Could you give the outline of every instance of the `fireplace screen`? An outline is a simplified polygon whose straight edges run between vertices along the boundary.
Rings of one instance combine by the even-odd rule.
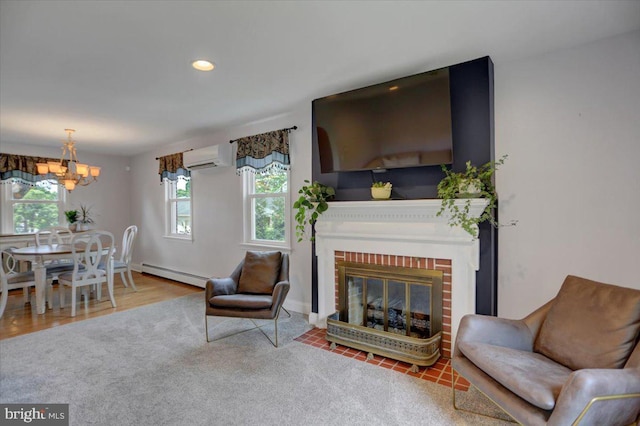
[[[338,264],[339,280],[338,310],[340,321],[377,330],[420,339],[429,338],[442,330],[442,271],[342,262]]]

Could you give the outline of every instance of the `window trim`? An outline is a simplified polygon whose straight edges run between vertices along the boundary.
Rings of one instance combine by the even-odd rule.
[[[0,234],[7,235],[30,235],[33,233],[24,233],[16,234],[13,213],[15,204],[21,204],[26,202],[21,200],[14,200],[12,196],[12,181],[7,182],[3,181],[0,185],[0,189],[1,193],[0,198],[2,202],[0,208],[0,215],[1,219],[0,228]],[[58,222],[55,226],[66,226],[66,220],[64,212],[67,208],[67,192],[62,185],[60,185],[52,179],[48,179],[57,186],[58,192],[58,200],[55,202],[58,206]],[[51,200],[27,200],[30,203],[55,204]]]
[[[168,179],[163,179],[164,193],[164,211],[165,209],[164,231],[163,238],[187,241],[193,241],[194,227],[193,202],[193,181],[192,177],[188,177],[190,184],[190,195],[189,199],[190,209],[190,214],[191,232],[188,234],[180,234],[172,232],[173,206],[175,202],[177,211],[177,201],[186,201],[186,198],[171,198],[172,194],[173,188],[177,186],[177,180],[173,181]]]
[[[263,194],[254,194],[256,173],[243,172],[243,240],[241,244],[242,247],[250,248],[267,249],[271,248],[286,251],[291,251],[291,204],[290,200],[291,194],[290,187],[291,177],[290,170],[283,170],[287,177],[287,192]],[[255,217],[253,200],[260,198],[274,198],[279,197],[284,198],[284,206],[285,212],[284,216],[285,224],[285,230],[284,241],[260,240],[253,238],[255,225],[253,220]]]

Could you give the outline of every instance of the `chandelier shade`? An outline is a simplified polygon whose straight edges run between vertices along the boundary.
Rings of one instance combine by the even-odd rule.
[[[49,161],[45,163],[37,163],[37,172],[42,175],[50,173],[54,174],[56,179],[60,185],[64,185],[66,189],[70,192],[77,186],[85,186],[95,181],[100,174],[101,168],[78,162],[75,145],[75,141],[72,138],[72,134],[76,131],[73,129],[64,129],[67,134],[67,140],[63,140],[62,154],[59,162]]]

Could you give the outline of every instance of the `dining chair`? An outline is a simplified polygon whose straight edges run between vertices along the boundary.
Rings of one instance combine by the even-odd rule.
[[[138,229],[136,225],[131,225],[124,230],[122,242],[122,248],[119,260],[114,260],[114,273],[120,273],[121,278],[125,287],[128,287],[128,283],[129,282],[134,291],[138,291],[132,277],[131,270],[131,261],[133,248]],[[128,277],[128,281],[125,277],[125,272]]]
[[[58,226],[54,226],[37,231],[35,235],[35,242],[36,246],[40,246],[57,244],[60,245],[68,243],[74,234],[66,227]],[[53,292],[53,282],[57,281],[58,275],[73,270],[73,262],[68,259],[60,259],[47,262],[45,265],[47,277],[52,279],[47,285],[47,294],[46,298],[50,309],[52,308]]]
[[[57,244],[63,244],[72,238],[73,234],[68,228],[59,226],[52,227],[37,231],[35,235],[35,242],[36,246],[48,245]]]
[[[106,231],[90,231],[90,232],[74,235],[71,241],[73,264],[73,270],[59,275],[58,280],[60,287],[60,306],[64,309],[65,301],[65,286],[71,287],[71,316],[76,317],[76,296],[78,288],[96,285],[98,289],[98,299],[100,299],[100,289],[103,283],[107,283],[107,286],[112,307],[116,307],[113,290],[113,262],[111,258],[113,254],[114,242],[113,234]],[[103,269],[99,268],[101,264],[107,266]]]
[[[30,287],[35,287],[35,278],[34,273],[30,271],[26,272],[18,272],[19,264],[12,254],[11,247],[1,251],[2,264],[0,268],[0,289],[1,293],[0,300],[0,317],[2,316],[6,307],[8,299],[8,293],[10,290],[22,288],[23,290],[24,304],[29,302]],[[50,283],[49,278],[47,283]]]

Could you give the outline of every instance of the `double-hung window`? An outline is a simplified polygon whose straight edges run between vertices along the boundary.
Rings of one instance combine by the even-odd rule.
[[[268,172],[259,174],[251,173],[243,173],[244,185],[244,236],[245,243],[287,248],[289,244],[290,222],[289,191],[289,171],[272,168]]]
[[[64,207],[66,199],[66,192],[63,186],[58,185],[55,180],[45,180],[37,182],[34,187],[17,180],[11,182],[3,183],[0,187],[2,194],[2,205],[1,209],[2,225],[2,233],[9,234],[22,234],[31,233],[64,223]]]
[[[165,234],[170,237],[187,239],[191,239],[192,227],[191,177],[180,177],[176,180],[172,180],[164,179],[166,210],[166,229]]]

